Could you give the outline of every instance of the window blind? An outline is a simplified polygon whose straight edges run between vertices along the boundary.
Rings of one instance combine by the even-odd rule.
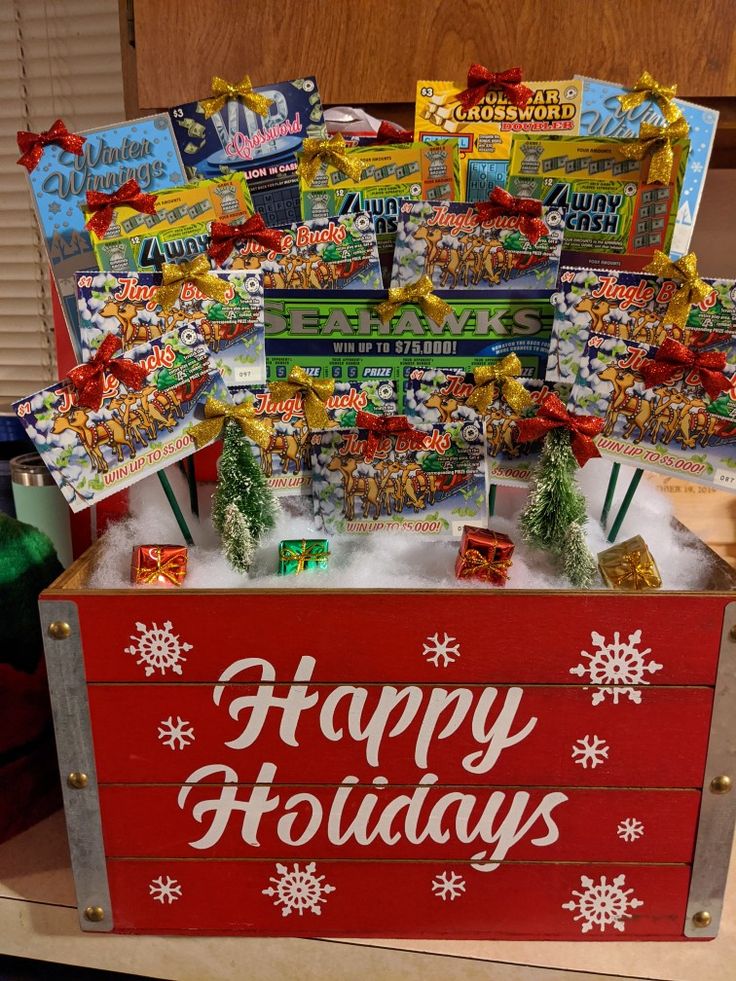
[[[49,271],[23,169],[17,165],[16,131],[28,129],[36,132],[47,129],[56,118],[62,118],[70,130],[78,131],[113,123],[124,118],[122,74],[117,0],[5,0],[0,5],[0,411],[8,411],[11,401],[45,386],[56,378]]]

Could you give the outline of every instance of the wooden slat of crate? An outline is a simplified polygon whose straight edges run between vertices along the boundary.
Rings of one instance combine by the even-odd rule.
[[[415,783],[424,772],[438,773],[441,784],[679,787],[698,787],[702,782],[713,689],[653,687],[640,692],[641,705],[623,696],[593,705],[594,689],[533,685],[522,688],[466,688],[467,700],[434,702],[430,686],[380,703],[390,711],[377,710],[383,687],[378,682],[352,694],[350,686],[309,686],[313,706],[283,725],[280,708],[270,709],[264,725],[248,729],[256,687],[227,686],[218,708],[207,685],[94,685],[88,695],[100,782],[221,782],[338,783],[349,773],[368,783],[379,774],[393,783]],[[171,717],[191,722],[197,738],[175,755],[158,737],[158,727]],[[597,737],[608,747],[600,763],[579,764],[573,750],[579,741]],[[263,760],[274,763],[277,771],[274,776],[259,776]],[[273,693],[283,702],[289,691],[281,685]],[[443,690],[455,694],[459,686],[444,684]],[[208,765],[213,772],[192,775]],[[433,711],[444,704],[441,715]]]
[[[690,871],[687,865],[566,864],[505,864],[490,873],[477,872],[460,863],[318,862],[312,874],[320,880],[319,914],[288,907],[278,892],[279,879],[293,870],[293,863],[279,867],[274,862],[186,861],[174,860],[110,860],[108,867],[117,931],[156,932],[258,933],[265,935],[382,936],[429,935],[459,939],[474,937],[601,940],[672,939],[681,935]],[[603,877],[609,887],[615,879],[627,905],[635,901],[630,917],[622,920],[623,930],[592,928],[582,933],[586,920],[566,904],[578,904],[589,883],[600,886]],[[182,894],[171,903],[151,900],[149,886],[160,878],[175,880]],[[452,874],[461,877],[465,888],[453,899],[441,899],[432,888],[432,883]]]
[[[127,590],[114,594],[115,617],[110,616],[110,595],[102,591],[80,595],[78,605],[83,636],[102,638],[102,642],[84,645],[85,670],[88,682],[145,682],[150,686],[173,682],[262,681],[287,682],[296,677],[314,682],[346,682],[482,683],[492,678],[495,683],[580,684],[583,677],[572,670],[597,648],[595,636],[627,644],[632,634],[641,633],[633,643],[662,668],[643,677],[651,684],[712,684],[715,678],[724,600],[714,595],[595,592],[587,593],[482,589],[464,591],[325,591],[315,587],[294,590],[252,591]],[[683,630],[683,602],[700,621],[700,647],[696,658]],[[447,658],[432,659],[437,642],[447,645]],[[157,663],[157,644],[164,650],[164,661]]]
[[[342,859],[467,861],[483,849],[489,864],[509,858],[514,861],[566,862],[599,861],[634,863],[690,863],[701,793],[694,790],[657,790],[554,788],[491,788],[438,786],[436,782],[415,787],[403,785],[275,786],[266,791],[256,785],[183,787],[176,786],[102,785],[99,794],[108,858],[270,858],[282,860]],[[203,804],[221,799],[227,820],[221,823],[214,807],[206,811]],[[138,817],[147,814],[145,825]]]

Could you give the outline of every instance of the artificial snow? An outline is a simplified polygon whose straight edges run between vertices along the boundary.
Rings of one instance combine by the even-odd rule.
[[[185,479],[175,466],[167,471],[197,545],[190,547],[186,588],[249,588],[320,589],[367,588],[414,589],[429,588],[450,589],[483,588],[483,582],[454,579],[454,565],[459,543],[435,540],[399,532],[369,534],[359,537],[330,536],[329,569],[284,576],[277,575],[279,540],[324,537],[308,512],[309,499],[286,498],[275,529],[260,545],[248,576],[232,571],[220,553],[217,536],[207,516],[213,485],[199,486],[201,520],[192,517],[184,506],[189,497]],[[672,509],[666,497],[650,484],[642,480],[617,541],[639,534],[645,539],[662,575],[664,589],[693,590],[706,589],[714,568],[706,552],[672,527]],[[110,528],[103,537],[90,583],[91,588],[130,589],[130,563],[132,546],[140,544],[183,544],[183,539],[157,479],[151,476],[130,489],[130,516]],[[516,519],[527,498],[526,489],[498,487],[495,515],[490,519],[490,528],[508,534],[517,545],[506,588],[570,591],[570,584],[557,572],[552,558],[523,544]],[[590,518],[586,528],[588,544],[594,555],[610,546],[600,526],[599,517],[611,466],[610,462],[594,458],[578,475],[588,502]],[[634,470],[622,466],[611,516],[615,514]],[[605,588],[600,580],[591,588]]]

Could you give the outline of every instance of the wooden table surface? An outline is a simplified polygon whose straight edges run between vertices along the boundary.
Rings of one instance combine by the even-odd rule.
[[[726,899],[726,915],[719,939],[705,943],[541,943],[368,940],[132,937],[82,934],[79,929],[62,812],[57,813],[0,847],[0,953],[180,981],[241,981],[246,963],[248,981],[299,977],[300,981],[322,981],[370,978],[374,981],[461,981],[561,981],[573,971],[575,981],[642,978],[660,981],[687,981],[731,978],[736,960],[736,876],[732,875]]]

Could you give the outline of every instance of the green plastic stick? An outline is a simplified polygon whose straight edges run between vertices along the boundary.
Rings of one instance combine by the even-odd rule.
[[[493,516],[495,511],[496,493],[497,489],[497,485],[493,484],[489,487],[488,507],[489,517]]]
[[[620,463],[615,462],[612,466],[600,520],[602,528],[605,530],[609,513],[612,505],[616,486],[620,470]]]
[[[187,545],[194,546],[194,541],[185,520],[169,481],[164,471],[160,470],[158,473],[158,477],[179,527]]]
[[[622,524],[626,516],[629,507],[634,497],[636,490],[644,472],[643,469],[637,468],[634,473],[626,492],[620,508],[612,525],[610,532],[607,537],[607,540],[612,543],[615,541]]]
[[[195,517],[199,517],[198,489],[197,485],[195,463],[195,456],[191,455],[184,460],[189,491],[190,507],[192,513]]]

